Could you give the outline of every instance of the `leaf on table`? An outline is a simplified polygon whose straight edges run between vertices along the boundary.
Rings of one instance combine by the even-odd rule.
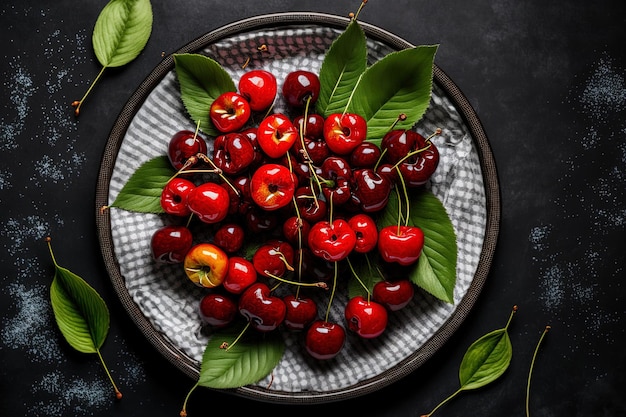
[[[184,106],[195,124],[200,126],[200,130],[209,135],[215,136],[219,134],[209,117],[209,110],[214,100],[223,93],[230,91],[238,91],[232,78],[217,61],[200,54],[174,54],[175,69]]]
[[[143,163],[131,176],[125,184],[111,206],[125,210],[143,213],[164,213],[160,203],[160,199],[163,188],[175,173],[166,155],[162,155],[154,158]]]

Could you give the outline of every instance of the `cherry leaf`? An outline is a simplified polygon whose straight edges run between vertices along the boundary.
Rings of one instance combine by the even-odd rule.
[[[453,296],[456,280],[457,246],[456,234],[454,228],[443,204],[429,189],[413,190],[410,197],[410,217],[407,224],[420,227],[424,234],[424,247],[416,265],[411,270],[410,280],[424,290],[439,299],[448,303],[454,303]],[[398,199],[396,193],[391,193],[388,203],[378,221],[381,227],[398,224]]]
[[[110,0],[102,10],[95,24],[92,36],[92,43],[97,59],[103,67],[118,67],[126,64],[136,58],[146,45],[151,34],[153,19],[152,8],[149,0]]]
[[[234,326],[214,333],[211,337],[204,351],[198,384],[206,387],[220,389],[236,388],[257,382],[271,373],[282,357],[285,349],[285,343],[278,332],[270,332],[262,334],[245,335],[235,342],[243,329],[239,326]],[[227,349],[222,345],[226,342],[231,345]]]
[[[131,176],[127,182],[126,182],[111,206],[125,210],[143,213],[164,213],[160,203],[160,199],[163,188],[175,173],[167,157],[163,155],[154,158],[143,163]]]
[[[483,336],[477,340],[469,347],[462,360],[459,371],[459,377],[462,389],[467,390],[479,388],[493,381],[499,377],[505,372],[509,365],[512,357],[512,347],[507,328],[501,328],[493,331]]]
[[[354,90],[352,98],[348,106],[348,111],[359,114],[366,119],[368,127],[367,139],[378,143],[401,114],[406,114],[406,119],[397,123],[396,128],[401,129],[407,129],[413,126],[420,120],[430,104],[432,88],[434,56],[438,47],[434,46],[419,46],[390,53],[369,67],[362,75]]]
[[[178,79],[183,103],[192,120],[198,125],[202,131],[208,135],[215,136],[219,133],[210,120],[209,115],[210,106],[217,97],[223,93],[230,91],[236,92],[236,87],[232,78],[217,61],[200,54],[175,54],[174,58],[176,74]]]
[[[316,105],[317,112],[325,117],[333,113],[343,112],[360,77],[367,67],[367,51],[365,35],[357,20],[352,20],[348,26],[332,44],[324,58],[319,74],[320,84],[320,93]]]

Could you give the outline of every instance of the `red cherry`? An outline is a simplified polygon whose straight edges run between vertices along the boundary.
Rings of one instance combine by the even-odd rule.
[[[271,163],[263,165],[256,170],[252,176],[250,183],[250,190],[253,201],[260,207],[265,210],[275,210],[283,207],[290,203],[295,191],[296,179],[286,166]]]
[[[355,296],[349,300],[345,308],[345,317],[348,328],[364,338],[374,338],[383,333],[387,325],[388,319],[387,311],[384,306],[374,301],[369,301],[361,296]]]
[[[366,141],[358,145],[351,153],[349,158],[350,164],[353,168],[374,168],[378,162],[381,157],[382,151],[378,146],[371,142]]]
[[[400,162],[398,166],[406,185],[410,187],[418,187],[425,184],[430,178],[438,166],[439,160],[439,152],[434,144],[415,131],[409,130],[393,130],[386,134],[381,141],[381,148],[385,150],[385,159],[393,165]]]
[[[215,293],[206,294],[201,300],[199,307],[199,314],[203,321],[212,326],[218,328],[224,327],[231,323],[235,318],[237,313],[237,304],[229,297]]]
[[[215,233],[213,239],[213,243],[220,247],[228,253],[233,253],[239,251],[243,246],[245,235],[245,231],[241,225],[234,223],[227,223],[221,225]]]
[[[328,116],[325,121],[324,126],[324,137],[330,150],[335,153],[341,155],[346,155],[350,153],[367,138],[367,123],[363,117],[354,113],[336,113]]]
[[[234,294],[241,294],[244,290],[257,281],[257,273],[252,262],[242,257],[236,256],[231,256],[229,260],[228,270],[225,278],[222,284],[227,291]]]
[[[331,222],[327,221],[320,221],[314,224],[309,232],[308,245],[312,252],[316,255],[329,261],[339,261],[345,259],[355,247],[356,243],[356,234],[347,221],[342,219],[337,219]]]
[[[341,205],[347,203],[351,196],[350,181],[352,175],[350,166],[344,158],[335,156],[331,156],[325,159],[320,169],[320,175],[324,180],[322,183],[322,192],[329,203],[331,200],[333,205]]]
[[[277,81],[274,75],[270,72],[265,70],[256,69],[247,72],[242,75],[239,81],[238,86],[239,93],[248,100],[250,107],[252,111],[262,111],[270,107],[273,103],[275,99],[277,91]]]
[[[355,231],[356,237],[356,244],[354,250],[359,253],[366,253],[376,248],[378,239],[378,231],[376,223],[372,217],[362,212],[351,217],[348,222],[351,228]]]
[[[187,216],[191,214],[191,210],[188,206],[188,195],[196,188],[195,184],[188,180],[180,177],[175,177],[166,184],[162,191],[160,199],[160,204],[165,213],[177,216]]]
[[[268,116],[262,120],[257,129],[257,141],[263,152],[271,158],[278,158],[286,154],[288,150],[292,147],[295,141],[298,140],[298,131],[287,116],[279,113],[275,113]]]
[[[240,130],[247,122],[251,114],[250,106],[247,100],[242,96],[235,92],[225,92],[217,97],[210,106],[209,115],[210,119],[216,128],[221,132],[226,133]]]
[[[175,133],[171,138],[168,144],[167,156],[172,166],[177,170],[181,169],[190,157],[197,155],[198,153],[207,154],[207,145],[204,139],[196,134],[195,132],[188,130],[183,130]]]
[[[307,241],[309,232],[311,227],[309,222],[303,219],[296,216],[292,216],[286,220],[283,225],[283,235],[288,242],[295,246],[299,247],[306,246]]]
[[[367,213],[377,212],[386,207],[392,187],[392,184],[388,177],[377,173],[373,168],[362,168],[354,171],[352,181],[352,191],[353,197],[358,203],[361,210]]]
[[[283,84],[282,93],[286,103],[290,106],[298,108],[304,107],[309,100],[310,105],[315,103],[319,96],[320,86],[320,82],[319,78],[316,74],[309,71],[301,70],[297,70],[288,74],[285,79]]]
[[[383,260],[387,262],[395,262],[403,266],[407,266],[416,262],[420,255],[424,244],[424,235],[422,231],[419,227],[411,226],[400,226],[392,225],[382,228],[379,233],[378,244],[378,249]]]
[[[189,229],[185,226],[167,225],[156,230],[153,234],[151,240],[151,252],[154,259],[160,263],[174,264],[183,262],[187,253],[191,249],[193,237]]]
[[[270,289],[266,284],[257,282],[246,289],[241,295],[239,301],[239,311],[249,322],[252,327],[262,332],[268,332],[276,329],[284,320],[286,313],[286,306],[282,299],[278,297],[270,295]]]
[[[327,205],[325,201],[319,198],[313,196],[311,188],[307,186],[303,186],[298,188],[295,193],[295,201],[301,217],[310,223],[313,224],[325,218],[327,214]]]
[[[304,330],[308,325],[314,321],[317,316],[317,306],[312,299],[303,297],[296,297],[292,294],[288,294],[283,299],[286,306],[286,314],[284,322],[285,327],[291,330]]]
[[[229,211],[230,205],[230,198],[226,189],[218,184],[211,182],[207,182],[196,187],[190,192],[187,199],[187,203],[191,212],[195,214],[201,221],[211,224],[221,222],[225,218]]]
[[[398,279],[400,280],[388,281],[386,280],[376,283],[373,289],[373,299],[386,307],[392,311],[396,311],[405,307],[412,300],[415,291],[412,282],[407,279]]]
[[[295,127],[297,128],[299,132],[302,132],[303,136],[308,138],[315,139],[323,139],[324,117],[319,114],[313,113],[309,113],[306,118],[306,121],[304,115],[300,115],[295,118],[293,122]]]
[[[214,142],[213,157],[213,161],[217,167],[221,169],[225,174],[232,175],[236,175],[241,173],[249,167],[253,162],[255,158],[255,151],[252,144],[246,135],[235,132],[217,136]]]
[[[292,246],[285,241],[271,241],[263,244],[255,250],[252,258],[252,262],[257,273],[263,276],[276,276],[280,277],[284,275],[288,269],[293,267],[294,261],[294,251]]]
[[[314,358],[320,360],[327,360],[336,357],[343,347],[345,343],[346,334],[344,329],[340,324],[329,322],[322,320],[315,320],[309,327],[305,336],[305,347],[307,352]]]

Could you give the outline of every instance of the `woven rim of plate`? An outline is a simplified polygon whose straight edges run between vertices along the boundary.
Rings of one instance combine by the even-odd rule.
[[[489,274],[499,233],[501,208],[499,185],[495,161],[483,126],[467,99],[457,86],[438,66],[434,65],[434,80],[450,98],[467,124],[478,151],[485,186],[487,217],[484,241],[478,265],[471,285],[451,316],[423,346],[396,366],[374,377],[349,387],[334,391],[316,392],[278,392],[263,388],[248,386],[224,391],[256,400],[281,403],[304,404],[332,402],[353,398],[378,390],[404,377],[425,363],[451,336],[459,327],[469,313],[480,293]],[[109,186],[117,155],[129,125],[148,95],[174,67],[173,53],[165,58],[146,78],[134,92],[120,113],[111,131],[102,157],[96,192],[96,219],[98,234],[105,265],[115,290],[123,305],[135,323],[146,337],[165,358],[190,377],[197,380],[199,373],[196,362],[180,351],[155,329],[132,299],[126,287],[114,251],[109,211],[101,209],[108,204]],[[256,29],[301,24],[318,24],[343,29],[350,20],[346,17],[314,12],[297,12],[293,13],[275,13],[253,17],[228,24],[210,32],[190,42],[174,53],[192,53],[226,37]],[[385,30],[365,22],[359,21],[368,38],[382,42],[397,50],[413,47],[411,43]]]

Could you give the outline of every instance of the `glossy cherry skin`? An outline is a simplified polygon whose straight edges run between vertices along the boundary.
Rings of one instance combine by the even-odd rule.
[[[352,192],[362,210],[367,213],[372,213],[377,212],[386,207],[392,187],[392,184],[388,177],[379,174],[371,168],[362,168],[354,171],[352,181]]]
[[[276,276],[280,277],[284,275],[289,268],[293,268],[294,260],[294,252],[293,248],[288,242],[275,240],[264,243],[256,249],[252,257],[252,262],[257,273],[263,276]]]
[[[348,221],[351,228],[355,231],[356,237],[355,252],[362,253],[367,253],[377,247],[378,235],[378,229],[376,223],[372,217],[362,212],[351,217]]]
[[[236,175],[242,173],[252,164],[255,159],[255,150],[252,144],[246,135],[234,132],[217,136],[214,141],[213,156],[213,161],[217,167],[221,169],[226,175]]]
[[[305,106],[308,100],[311,106],[316,102],[319,96],[320,86],[319,77],[315,73],[304,70],[297,70],[288,74],[285,79],[283,84],[282,91],[283,96],[287,104],[292,107],[301,108]]]
[[[245,72],[239,79],[238,86],[239,93],[248,100],[250,107],[252,111],[263,111],[270,107],[274,102],[277,92],[277,81],[274,75],[269,71],[258,69]]]
[[[276,210],[290,204],[296,188],[296,177],[290,172],[288,168],[282,165],[270,163],[271,164],[265,164],[255,170],[250,181],[250,191],[253,201],[260,207],[265,210]]]
[[[304,186],[297,189],[294,195],[296,204],[301,217],[310,223],[313,224],[325,218],[327,214],[327,202],[319,198],[314,198],[311,188],[307,186]]]
[[[380,336],[386,328],[388,320],[388,316],[387,311],[384,306],[374,301],[369,301],[361,296],[355,296],[349,300],[346,305],[344,313],[348,328],[364,338],[374,338]]]
[[[268,332],[276,329],[284,320],[286,313],[286,306],[282,299],[271,295],[271,291],[267,285],[263,283],[257,282],[248,287],[241,295],[239,301],[239,313],[246,318],[252,327],[261,332]]]
[[[187,252],[184,261],[184,270],[189,279],[198,286],[209,288],[213,288],[221,285],[225,278],[228,270],[228,256],[221,248],[211,243],[202,242],[195,245]]]
[[[318,319],[313,322],[306,331],[305,340],[305,348],[309,355],[318,360],[328,360],[337,356],[342,349],[345,343],[346,335],[344,327],[337,323],[333,323]]]
[[[251,116],[251,110],[248,101],[241,95],[235,92],[225,92],[217,97],[210,106],[209,115],[210,119],[217,130],[224,133],[233,132],[237,131],[243,128]]]
[[[187,130],[182,130],[175,133],[171,138],[168,144],[168,150],[167,155],[170,162],[174,169],[179,170],[182,168],[189,158],[198,154],[198,153],[207,154],[207,145],[204,139],[193,131]]]
[[[284,325],[289,329],[299,331],[303,330],[317,318],[317,306],[312,299],[304,297],[297,297],[292,294],[289,294],[282,298],[286,306],[286,315],[284,321]]]
[[[350,181],[352,174],[351,168],[345,159],[337,156],[330,156],[325,159],[320,168],[320,176],[325,180],[322,184],[322,191],[325,197],[328,202],[332,201],[333,205],[340,205],[344,204],[350,199],[351,189]]]
[[[306,246],[311,226],[309,222],[303,219],[296,216],[293,216],[286,219],[283,225],[283,235],[288,242],[296,247]]]
[[[226,223],[220,225],[213,237],[213,243],[220,247],[228,253],[233,253],[239,251],[243,246],[245,235],[244,229],[240,224],[234,223]]]
[[[325,119],[322,115],[315,113],[309,113],[306,118],[302,115],[295,117],[293,121],[294,125],[303,135],[305,137],[313,139],[323,139],[323,135],[324,123]]]
[[[376,145],[371,142],[365,141],[358,145],[351,153],[349,159],[350,164],[353,169],[360,168],[374,168],[379,161],[381,157],[382,152],[380,148]]]
[[[221,328],[225,327],[233,321],[237,315],[238,309],[237,303],[231,297],[216,293],[209,293],[202,297],[199,306],[199,313],[202,320],[206,323],[216,328]]]
[[[324,126],[324,137],[330,150],[335,153],[341,155],[348,155],[360,144],[367,138],[367,123],[363,117],[354,113],[336,113],[328,116],[325,121]]]
[[[395,262],[403,266],[407,266],[412,264],[417,261],[422,251],[424,243],[424,236],[423,232],[419,227],[413,226],[402,226],[393,225],[382,228],[379,233],[378,244],[378,249],[383,260],[387,262]]]
[[[224,289],[233,294],[240,294],[251,285],[257,281],[257,273],[252,262],[240,256],[231,256],[229,259],[228,271],[222,285]]]
[[[386,149],[385,155],[385,159],[392,164],[400,162],[399,166],[400,172],[405,183],[409,187],[418,187],[425,184],[430,178],[435,171],[439,163],[439,153],[437,147],[431,142],[415,131],[409,130],[393,130],[385,135],[381,142],[381,149]]]
[[[279,113],[274,113],[262,120],[257,129],[257,140],[259,145],[265,154],[271,158],[279,158],[287,153],[299,137],[298,131],[290,120],[286,115]]]
[[[407,279],[398,279],[400,280],[386,281],[388,280],[381,281],[375,284],[372,294],[374,300],[383,305],[391,311],[397,311],[405,307],[409,304],[413,297],[415,292],[414,285]]]
[[[356,244],[356,234],[347,221],[343,219],[336,219],[331,222],[327,221],[320,221],[314,224],[311,228],[308,239],[308,246],[315,255],[329,261],[339,261],[345,259],[352,251]]]
[[[212,182],[208,182],[197,186],[190,192],[187,198],[187,204],[190,210],[203,222],[210,224],[221,222],[228,214],[230,207],[230,197],[225,188],[218,184]]]
[[[166,225],[156,230],[153,234],[151,240],[151,253],[156,262],[170,264],[174,264],[183,262],[186,255],[192,245],[193,237],[191,232],[186,226],[170,225]]]
[[[191,214],[191,211],[188,205],[188,196],[196,187],[194,183],[184,178],[177,177],[170,180],[163,188],[160,199],[160,204],[165,213],[176,216],[187,216]]]

